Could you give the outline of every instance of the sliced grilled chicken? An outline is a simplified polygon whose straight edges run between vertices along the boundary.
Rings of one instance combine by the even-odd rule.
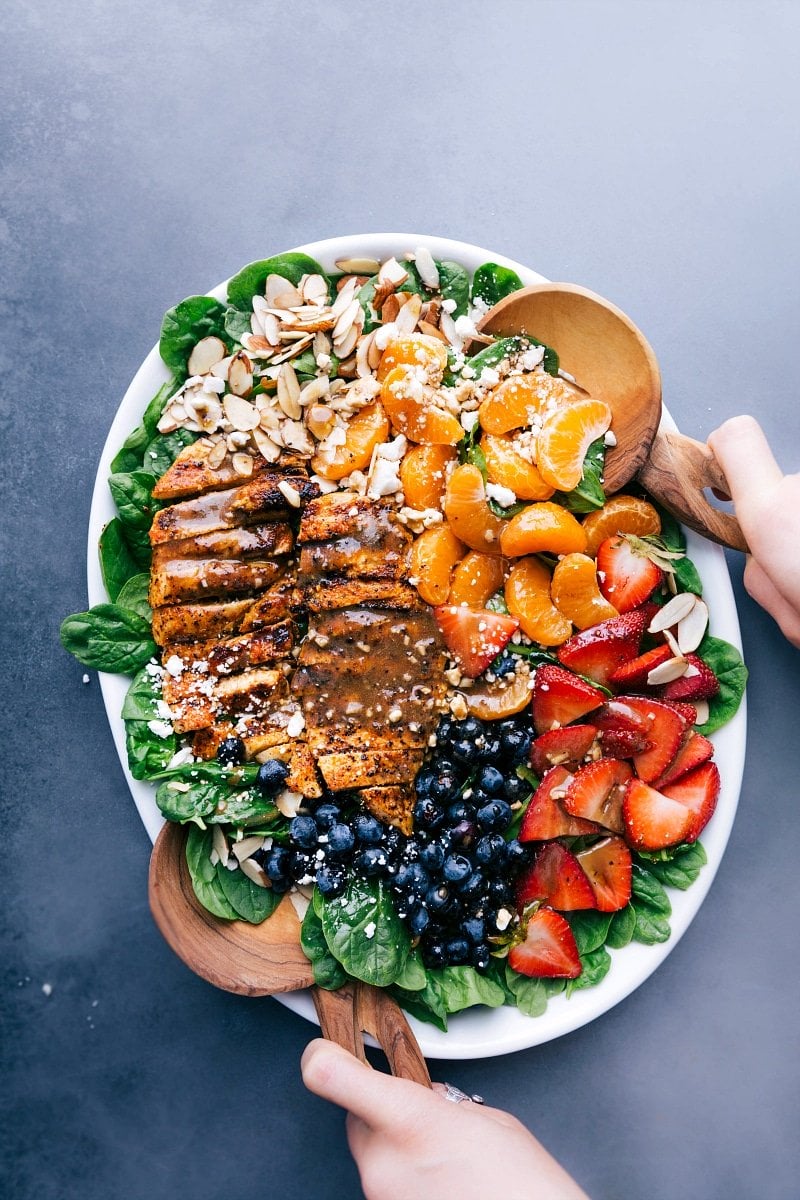
[[[283,474],[272,469],[263,473],[257,479],[237,488],[206,492],[194,498],[181,501],[158,511],[155,515],[150,532],[150,543],[155,546],[162,543],[269,520],[285,520],[294,506],[287,498],[287,490],[293,501],[296,495],[300,501],[308,501],[318,494],[318,486],[299,474]]]
[[[200,438],[182,450],[167,471],[158,481],[153,490],[153,496],[158,500],[173,500],[196,495],[203,492],[220,490],[241,484],[243,479],[233,464],[234,454],[228,451],[217,467],[209,466],[209,456],[215,449],[215,443],[208,439]],[[276,466],[267,462],[260,454],[253,454],[252,478],[268,470],[276,470]],[[278,469],[287,471],[303,466],[300,459],[283,455]]]
[[[276,521],[259,525],[220,530],[159,544],[153,548],[153,564],[159,564],[176,558],[207,557],[248,559],[286,556],[294,549],[294,538],[291,527],[285,523]]]
[[[207,603],[186,603],[179,605],[167,605],[153,610],[153,638],[158,646],[171,646],[178,642],[202,640],[234,633],[238,631],[253,608],[259,601],[247,598]]]
[[[284,567],[279,560],[257,561],[226,559],[175,558],[157,564],[153,563],[150,576],[149,602],[152,608],[187,601],[252,592],[264,589],[275,583],[283,575]]]

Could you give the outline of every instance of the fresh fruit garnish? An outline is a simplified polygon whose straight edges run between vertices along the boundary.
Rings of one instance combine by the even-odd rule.
[[[653,782],[655,787],[662,789],[675,782],[690,771],[708,761],[713,755],[714,748],[711,742],[704,736],[690,729],[684,736],[684,740],[674,760],[663,774]]]
[[[558,766],[545,773],[524,814],[518,837],[520,842],[548,840],[560,837],[579,836],[601,832],[601,828],[594,823],[572,816],[566,812],[562,802],[572,776],[564,767]]]
[[[423,334],[411,334],[393,338],[387,345],[381,357],[376,373],[378,381],[384,381],[392,370],[400,366],[414,368],[428,383],[436,385],[440,382],[447,366],[447,347],[436,338]]]
[[[681,745],[686,725],[683,717],[671,706],[659,700],[634,696],[626,696],[620,700],[641,719],[643,729],[651,743],[651,747],[634,756],[633,762],[637,775],[646,782],[651,783],[662,775],[672,763]]]
[[[524,939],[510,948],[507,961],[513,970],[530,977],[557,978],[577,978],[582,972],[581,962],[573,933],[567,920],[551,908],[537,908],[527,919]]]
[[[454,567],[463,557],[465,548],[445,523],[430,527],[417,537],[412,546],[410,560],[410,581],[414,583],[421,598],[431,605],[441,605],[449,599],[451,577]]]
[[[446,445],[418,445],[411,448],[405,455],[401,463],[399,471],[406,505],[419,511],[434,509],[442,511],[447,480],[447,471],[450,465],[457,460],[457,452],[454,447]]]
[[[588,879],[575,856],[560,842],[546,842],[538,852],[532,864],[523,870],[518,878],[515,891],[517,907],[521,912],[527,903],[538,900],[561,912],[596,908],[595,895]]]
[[[686,805],[665,795],[640,779],[634,778],[628,782],[623,802],[623,813],[627,843],[637,849],[654,851],[676,845],[686,840],[695,823],[693,813]]]
[[[430,386],[421,383],[413,366],[396,366],[386,375],[381,388],[381,399],[394,431],[405,434],[411,441],[419,443],[455,446],[463,437],[464,431],[458,420],[453,415],[436,404],[437,394]]]
[[[535,465],[517,453],[510,438],[484,433],[480,445],[485,457],[488,477],[491,482],[510,489],[519,500],[541,501],[549,499],[555,490],[544,481]]]
[[[512,557],[541,553],[562,554],[585,552],[586,538],[582,526],[566,508],[551,502],[544,501],[532,504],[503,524],[501,544],[503,554]]]
[[[622,802],[625,786],[633,774],[633,768],[628,763],[616,758],[604,758],[577,768],[569,783],[562,803],[568,813],[594,822],[617,833],[623,833]]]
[[[385,441],[389,434],[390,424],[386,411],[379,400],[358,411],[348,422],[344,444],[336,447],[332,460],[328,460],[319,453],[310,461],[315,473],[330,481],[337,481],[357,470],[368,467],[375,447]]]
[[[650,548],[643,540],[633,535],[618,535],[606,539],[599,546],[596,557],[598,577],[603,595],[621,612],[628,612],[644,603],[664,579],[664,571],[652,560]]]
[[[452,604],[464,604],[469,607],[483,608],[491,597],[502,588],[507,564],[502,558],[472,550],[456,566],[453,573],[448,601]]]
[[[564,556],[557,563],[553,573],[551,588],[551,597],[555,607],[575,625],[582,630],[619,615],[618,610],[606,600],[599,589],[596,566],[592,558],[580,553],[572,553]]]
[[[571,491],[581,482],[584,460],[589,446],[610,428],[612,411],[604,401],[588,398],[573,401],[569,406],[552,413],[543,420],[537,441],[537,465],[544,480],[558,490]]]
[[[587,554],[594,557],[600,544],[607,538],[615,535],[632,534],[639,536],[656,535],[661,531],[661,521],[658,513],[652,504],[641,498],[623,494],[617,494],[606,501],[603,507],[587,515],[582,522],[587,538]]]
[[[691,653],[685,656],[689,665],[684,675],[664,685],[661,694],[662,698],[672,701],[689,701],[710,698],[718,694],[720,687],[719,681],[713,671],[698,655]]]
[[[609,681],[612,686],[624,690],[642,688],[647,686],[649,672],[674,657],[674,651],[667,643],[663,643],[616,669],[611,676]]]
[[[689,842],[694,842],[705,827],[715,810],[720,790],[720,778],[719,771],[715,763],[708,761],[689,772],[676,781],[661,789],[662,794],[686,807],[692,818],[691,826],[684,839]]]
[[[486,680],[481,681],[463,693],[470,713],[482,720],[499,720],[513,716],[525,709],[530,702],[532,686],[531,676],[519,674],[500,678],[491,683]]]
[[[538,734],[558,726],[568,725],[598,708],[604,701],[604,694],[598,689],[569,671],[555,665],[545,664],[536,669],[534,684],[532,709],[534,726]]]
[[[645,628],[645,615],[641,612],[627,612],[580,632],[567,641],[557,652],[557,656],[564,665],[606,687],[612,674],[623,664],[631,661],[638,656],[641,641]]]
[[[586,875],[593,891],[597,909],[603,912],[614,912],[626,906],[631,899],[632,873],[632,861],[630,850],[620,837],[608,837],[586,849],[578,852],[576,860]]]
[[[672,697],[667,701],[662,695],[662,700],[669,703],[684,719],[687,725],[690,726],[697,723],[697,709],[691,702],[679,700]]]
[[[552,767],[560,765],[571,771],[582,764],[597,738],[597,729],[589,724],[566,726],[548,730],[537,737],[533,743],[531,750],[531,768],[540,777]]]
[[[493,514],[488,505],[483,478],[479,469],[471,464],[463,464],[455,468],[447,483],[444,505],[446,518],[456,536],[469,547],[483,553],[501,555],[500,536],[507,522]]]
[[[544,646],[556,646],[562,644],[572,633],[572,623],[556,609],[550,597],[551,576],[547,567],[539,558],[529,557],[516,561],[507,575],[504,591],[505,602],[510,612],[519,619],[521,629],[528,637]]]
[[[475,610],[448,604],[435,607],[434,614],[447,648],[466,676],[474,678],[483,673],[507,644],[520,624],[514,617],[507,616],[484,609]]]
[[[481,428],[492,435],[501,435],[516,429],[530,426],[546,412],[556,411],[561,407],[573,402],[577,393],[564,381],[545,372],[538,371],[527,374],[510,376],[496,385],[480,405],[479,416]]]
[[[629,759],[651,747],[652,743],[641,728],[635,729],[625,729],[613,726],[600,731],[602,752],[605,757],[619,759]]]

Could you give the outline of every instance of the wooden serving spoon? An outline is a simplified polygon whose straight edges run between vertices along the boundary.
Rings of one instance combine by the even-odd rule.
[[[195,896],[185,856],[185,828],[168,822],[159,834],[151,855],[148,889],[150,907],[157,926],[171,948],[192,971],[218,988],[242,995],[261,996],[310,987],[323,1036],[342,1046],[365,1063],[363,1033],[371,1034],[383,1050],[393,1074],[432,1087],[424,1056],[401,1009],[385,991],[355,981],[333,993],[315,986],[311,964],[300,946],[300,921],[287,895],[269,918],[260,925],[219,919],[204,909]]]
[[[605,459],[604,486],[608,493],[619,491],[634,477],[666,508],[689,527],[717,543],[746,552],[747,545],[736,517],[712,506],[704,494],[704,488],[713,488],[727,495],[729,491],[722,470],[708,446],[676,432],[661,429],[661,378],[654,352],[638,328],[621,310],[600,296],[575,284],[546,283],[525,287],[500,300],[477,325],[480,332],[501,336],[527,333],[557,350],[561,367],[574,377],[579,387],[610,405],[616,446],[610,448]]]

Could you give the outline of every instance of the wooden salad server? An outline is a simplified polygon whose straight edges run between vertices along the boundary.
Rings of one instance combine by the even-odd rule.
[[[659,428],[661,419],[661,378],[655,354],[641,332],[623,312],[604,298],[582,287],[566,283],[543,283],[522,288],[499,301],[478,324],[478,332],[500,336],[527,333],[557,350],[562,368],[574,377],[579,387],[610,406],[616,445],[607,451],[603,483],[608,493],[620,491],[634,476],[661,504],[687,526],[717,543],[746,552],[747,544],[736,517],[713,506],[703,493],[709,487],[729,495],[723,472],[708,446],[676,432]]]
[[[383,1051],[393,1074],[432,1087],[426,1062],[407,1020],[396,1002],[383,990],[354,981],[334,993],[315,986],[312,968],[300,945],[300,921],[288,895],[269,918],[259,925],[219,919],[204,909],[195,896],[185,856],[185,828],[168,822],[157,837],[150,861],[148,891],[150,907],[157,926],[171,948],[194,973],[221,989],[242,995],[259,996],[310,988],[323,1036],[341,1046],[365,1063],[363,1033],[371,1034]]]

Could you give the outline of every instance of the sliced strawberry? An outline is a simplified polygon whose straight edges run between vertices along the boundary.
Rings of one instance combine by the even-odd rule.
[[[648,686],[648,676],[650,671],[673,657],[673,652],[669,645],[665,643],[648,651],[629,662],[616,669],[610,677],[610,685],[614,688],[623,691],[644,688]]]
[[[533,742],[531,752],[531,766],[536,775],[540,777],[553,766],[560,765],[572,771],[584,761],[597,736],[597,729],[591,724],[579,724],[550,729],[538,736]]]
[[[689,701],[697,699],[707,699],[716,695],[720,689],[720,683],[716,676],[709,666],[697,654],[687,654],[686,657],[689,667],[684,675],[663,686],[661,694],[664,699],[679,701]]]
[[[690,829],[684,836],[683,841],[694,842],[705,827],[715,810],[720,790],[720,775],[715,763],[708,761],[684,775],[678,780],[663,788],[662,794],[674,802],[680,803],[690,814],[692,821]]]
[[[677,755],[686,726],[683,718],[674,708],[656,699],[626,695],[622,700],[626,706],[641,717],[648,737],[652,744],[650,748],[634,756],[633,762],[637,775],[646,782],[650,783],[664,773]]]
[[[543,844],[534,861],[519,877],[516,884],[516,903],[520,911],[533,900],[539,900],[560,911],[569,911],[596,908],[595,896],[586,875],[573,854],[561,842],[554,841]]]
[[[614,672],[621,666],[637,657],[645,626],[645,615],[640,612],[629,612],[607,620],[580,632],[568,640],[557,652],[557,657],[567,667],[605,686]]]
[[[563,767],[557,765],[546,772],[534,794],[524,815],[518,836],[521,842],[553,839],[558,837],[582,835],[601,832],[600,827],[593,823],[570,815],[566,812],[561,803],[572,775]]]
[[[614,758],[604,758],[581,767],[575,772],[567,786],[566,794],[562,802],[565,810],[571,815],[593,821],[605,828],[621,833],[625,830],[622,815],[622,799],[626,783],[633,775],[632,767],[627,763]]]
[[[666,700],[663,695],[659,698],[665,703],[669,703],[684,719],[687,725],[691,726],[695,724],[697,719],[697,711],[695,706],[691,703],[677,700],[673,698]]]
[[[623,812],[626,840],[634,849],[658,850],[684,842],[693,829],[694,817],[692,811],[683,803],[658,791],[639,779],[633,778],[628,783],[623,802]]]
[[[624,841],[618,837],[608,837],[577,854],[576,860],[588,878],[599,911],[612,912],[625,907],[631,896],[632,874],[632,860],[630,852]]]
[[[663,580],[663,571],[649,557],[649,547],[641,539],[627,535],[615,535],[602,542],[598,549],[596,558],[599,586],[603,595],[621,613],[629,612],[645,602]]]
[[[434,608],[434,614],[448,650],[455,659],[466,676],[474,678],[482,674],[507,644],[520,624],[516,618],[482,609],[470,609],[463,606],[441,605]]]
[[[534,725],[538,733],[569,724],[597,708],[604,700],[604,694],[571,672],[555,665],[546,664],[536,669],[532,696],[532,709]]]
[[[679,779],[690,771],[708,761],[713,755],[714,748],[712,743],[702,735],[690,729],[684,735],[684,739],[675,758],[672,763],[660,777],[654,781],[653,786],[660,790]]]
[[[565,918],[550,908],[538,908],[527,921],[525,940],[511,947],[507,960],[512,969],[525,976],[553,978],[557,977],[576,978],[581,974],[582,968],[575,939],[569,924]]]
[[[600,733],[603,756],[608,758],[623,759],[632,758],[643,751],[652,747],[653,743],[648,739],[643,730],[628,730],[611,728]]]

